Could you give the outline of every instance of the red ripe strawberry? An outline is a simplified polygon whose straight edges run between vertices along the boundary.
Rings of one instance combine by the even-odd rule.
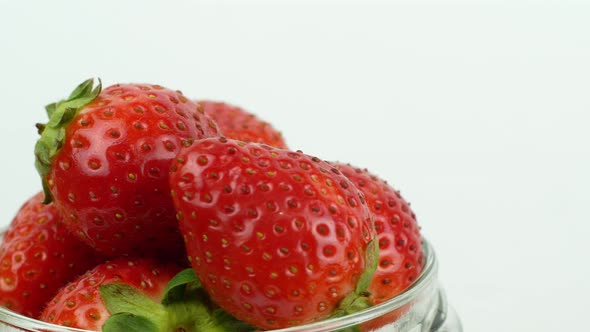
[[[212,138],[195,142],[180,153],[171,175],[171,188],[189,258],[204,287],[218,305],[239,319],[265,329],[293,326],[357,310],[364,305],[361,298],[376,266],[377,248],[372,221],[362,195],[351,182],[330,164],[302,153],[276,149],[269,146],[220,138]]]
[[[228,138],[239,140],[247,142],[262,143],[270,145],[277,148],[288,149],[280,132],[275,129],[272,125],[260,119],[253,114],[239,107],[222,102],[206,101],[199,101],[199,104],[203,106],[205,113],[215,120],[224,136]]]
[[[240,322],[212,303],[202,288],[192,269],[188,269],[174,275],[179,269],[179,265],[157,262],[151,259],[130,259],[120,258],[96,267],[63,288],[57,294],[48,304],[41,316],[41,320],[60,325],[89,330],[108,332],[133,331],[140,332],[177,331],[195,332],[200,331],[220,332],[231,331],[239,332],[252,331],[252,327]]]
[[[168,283],[180,269],[177,265],[170,264],[166,265],[156,262],[151,259],[134,259],[120,258],[97,266],[61,289],[48,303],[40,318],[41,320],[55,324],[94,331],[100,330],[104,323],[111,315],[100,294],[100,286],[114,283],[128,285],[138,290],[152,300],[159,302]]]
[[[53,204],[43,205],[43,194],[39,193],[28,200],[19,210],[5,234],[0,249],[0,305],[27,316],[36,318],[45,304],[58,289],[102,260],[94,250],[80,241],[67,230],[61,218]]]
[[[139,84],[119,84],[111,86],[102,91],[100,83],[94,90],[92,80],[88,80],[76,88],[69,98],[47,107],[50,120],[46,125],[40,125],[41,136],[36,146],[36,166],[42,177],[48,200],[54,199],[56,205],[63,214],[69,228],[91,246],[108,255],[155,253],[170,255],[182,253],[182,240],[178,232],[168,183],[170,163],[180,148],[196,139],[217,135],[216,125],[195,103],[185,98],[182,94],[157,85]]]
[[[368,290],[371,294],[370,299],[373,304],[381,303],[399,294],[412,284],[421,273],[424,257],[420,233],[415,216],[408,204],[397,191],[384,181],[364,169],[357,168],[348,164],[336,163],[332,164],[354,183],[363,193],[370,210],[374,216],[375,227],[378,234],[380,254],[378,267],[370,284]]]

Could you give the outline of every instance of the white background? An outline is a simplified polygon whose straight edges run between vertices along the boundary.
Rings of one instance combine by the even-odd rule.
[[[590,299],[590,270],[587,264],[590,244],[590,3],[567,1],[411,1],[395,2],[343,1],[251,2],[246,6],[223,1],[72,1],[53,1],[4,1],[0,3],[0,202],[0,225],[7,226],[22,202],[41,188],[33,166],[34,124],[45,120],[43,105],[66,96],[79,81],[99,75],[107,85],[117,82],[151,82],[179,89],[189,96],[230,101],[253,111],[282,130],[290,147],[331,160],[342,160],[367,168],[388,180],[412,203],[424,233],[434,244],[441,262],[440,276],[468,331],[585,331]]]

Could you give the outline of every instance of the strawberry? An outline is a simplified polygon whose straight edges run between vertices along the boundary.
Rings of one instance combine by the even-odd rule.
[[[168,182],[170,162],[176,155],[180,147],[196,139],[217,135],[216,125],[198,106],[180,93],[156,85],[140,84],[116,84],[101,91],[101,83],[94,89],[92,80],[88,80],[77,87],[68,99],[47,106],[50,121],[45,125],[39,125],[41,136],[35,148],[36,166],[42,178],[47,200],[53,200],[63,215],[69,229],[97,250],[109,255],[156,253],[166,256],[183,255],[182,240],[178,232]]]
[[[366,288],[376,267],[377,249],[373,224],[362,194],[349,180],[330,164],[302,153],[276,149],[267,145],[242,142],[221,137],[199,140],[180,152],[170,178],[173,197],[190,261],[203,286],[218,305],[239,319],[264,329],[281,328],[320,320],[330,316],[338,316],[358,310],[368,305],[363,297]]]
[[[59,288],[103,259],[91,248],[80,241],[66,229],[61,217],[53,204],[46,205],[42,204],[43,194],[39,193],[32,197],[20,208],[4,236],[3,241],[0,246],[0,304],[18,313],[31,317],[37,317],[41,311],[44,305]]]
[[[419,228],[415,216],[409,205],[402,197],[399,192],[393,189],[388,183],[367,171],[344,163],[333,163],[335,167],[353,182],[365,196],[366,201],[373,216],[379,242],[379,265],[368,288],[371,302],[377,304],[385,301],[401,293],[413,283],[421,273],[424,256]]]
[[[47,306],[40,316],[41,320],[55,324],[77,328],[92,330],[99,330],[110,315],[101,297],[99,286],[114,283],[126,284],[140,290],[146,296],[152,300],[159,301],[163,294],[167,284],[180,269],[177,265],[164,265],[147,258],[139,259],[120,258],[97,266],[64,287],[49,301]]]
[[[205,113],[215,120],[221,132],[228,138],[239,140],[247,142],[264,143],[277,148],[288,149],[280,132],[275,129],[272,125],[260,119],[253,114],[239,107],[222,102],[208,101],[199,101],[199,103],[204,109]]]
[[[156,332],[163,331],[243,331],[248,327],[221,310],[208,300],[191,268],[175,275],[180,270],[178,265],[158,262],[147,258],[137,259],[119,258],[97,266],[63,288],[48,303],[40,318],[41,320],[55,324],[87,330],[111,332],[126,331]]]

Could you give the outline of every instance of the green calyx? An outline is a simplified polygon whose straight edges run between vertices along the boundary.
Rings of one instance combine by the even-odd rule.
[[[122,284],[109,284],[100,286],[101,296],[111,315],[102,327],[102,331],[106,332],[125,331],[163,332],[178,331],[193,332],[208,331],[215,332],[234,331],[238,332],[253,331],[254,328],[238,320],[221,309],[212,302],[198,280],[192,269],[186,269],[175,276],[166,287],[161,303],[155,302],[135,288]]]
[[[35,146],[35,166],[42,179],[45,196],[44,204],[52,201],[52,197],[49,190],[46,177],[50,170],[51,165],[51,161],[63,144],[67,125],[78,113],[82,108],[94,100],[100,93],[103,85],[98,78],[98,84],[94,87],[94,79],[89,79],[78,85],[68,98],[55,103],[50,104],[45,107],[49,120],[46,124],[36,124],[40,137]]]
[[[175,276],[168,284],[164,292],[161,303],[156,303],[136,288],[123,284],[108,284],[100,286],[101,296],[111,315],[102,327],[102,332],[116,332],[120,331],[141,332],[173,332],[177,331],[194,332],[223,332],[227,331],[238,332],[256,331],[254,327],[236,319],[214,303],[202,287],[193,269],[186,269]],[[363,310],[371,306],[367,289],[377,268],[379,253],[378,242],[375,238],[367,246],[365,254],[365,269],[359,278],[354,292],[343,299],[336,310],[332,313],[331,317],[342,317]],[[359,328],[355,326],[345,330],[349,332],[357,332]]]
[[[379,258],[379,249],[377,237],[369,242],[366,248],[365,257],[366,266],[358,281],[356,286],[355,293],[360,294],[365,293],[370,284],[376,270],[377,270]]]
[[[379,253],[378,239],[373,239],[368,244],[365,253],[365,268],[358,281],[354,292],[350,294],[340,301],[338,308],[332,313],[331,317],[339,317],[348,315],[365,309],[371,306],[371,303],[369,299],[370,294],[367,291],[378,265]]]

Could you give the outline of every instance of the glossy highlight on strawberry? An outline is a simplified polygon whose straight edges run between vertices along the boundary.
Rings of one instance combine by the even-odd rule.
[[[16,215],[8,229],[5,233],[0,246],[0,305],[24,315],[35,318],[39,315],[46,302],[65,284],[105,259],[68,231],[63,223],[62,218],[53,204],[46,205],[42,203],[43,199],[43,193],[38,193],[25,202]]]
[[[378,254],[373,223],[362,193],[333,166],[317,158],[298,152],[275,149],[267,145],[249,143],[223,138],[212,138],[197,141],[180,152],[171,175],[171,187],[181,229],[192,266],[212,298],[221,307],[241,320],[265,329],[293,326],[345,314],[358,309],[375,268]]]

